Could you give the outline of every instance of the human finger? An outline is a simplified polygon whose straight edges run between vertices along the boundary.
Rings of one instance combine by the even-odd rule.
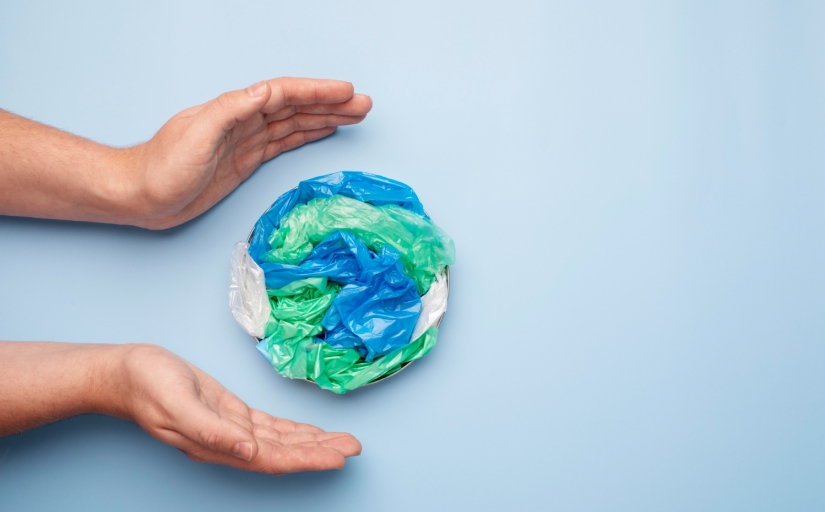
[[[295,132],[287,136],[280,139],[270,141],[265,150],[263,160],[268,160],[286,151],[297,148],[304,144],[323,138],[333,133],[338,128],[333,126],[325,128],[313,130]]]
[[[360,454],[362,450],[362,445],[352,434],[337,432],[313,433],[301,432],[279,433],[262,429],[255,432],[256,437],[267,439],[273,439],[284,445],[307,445],[307,443],[316,443],[320,446],[336,449],[346,457],[356,456]],[[270,435],[275,437],[269,438]]]
[[[317,445],[311,442],[304,445],[285,446],[262,439],[259,443],[259,449],[255,458],[250,461],[245,461],[224,453],[210,450],[187,439],[182,439],[177,447],[190,458],[198,462],[221,464],[240,469],[277,475],[302,471],[317,471],[343,468],[347,457],[337,450],[333,448]]]
[[[281,474],[305,471],[316,471],[343,468],[347,457],[336,449],[322,446],[280,445],[263,442],[264,448],[260,461],[261,467],[268,472],[276,474]]]
[[[256,456],[258,449],[258,443],[251,431],[235,418],[225,418],[210,409],[195,398],[182,403],[173,413],[171,426],[166,429],[175,431],[194,442],[210,450],[222,452],[247,461],[251,460]]]
[[[270,123],[267,128],[269,139],[272,140],[280,139],[294,132],[301,131],[314,130],[329,127],[356,124],[363,120],[365,116],[347,116],[331,114],[296,114],[286,119]]]
[[[352,98],[342,103],[328,104],[292,105],[287,106],[275,112],[264,115],[267,122],[284,119],[298,113],[323,114],[354,115],[366,115],[371,109],[373,105],[371,98],[363,94],[354,94]]]
[[[289,432],[284,432],[267,426],[256,425],[253,429],[253,433],[256,438],[265,439],[283,444],[299,444],[309,442],[316,442],[328,447],[334,447],[343,453],[348,456],[356,455],[360,453],[361,447],[360,443],[351,434],[340,432],[320,432],[322,433],[297,431]]]
[[[224,93],[207,103],[193,116],[202,122],[192,122],[191,129],[196,137],[207,140],[216,145],[224,137],[225,133],[241,121],[248,119],[262,108],[269,100],[273,92],[268,82],[261,82],[244,89]]]
[[[250,409],[250,416],[254,425],[261,425],[273,428],[283,432],[301,431],[312,432],[325,432],[321,428],[308,424],[297,422],[283,418],[278,418],[256,409]]]
[[[350,434],[344,433],[329,433],[328,437],[320,438],[316,440],[322,447],[332,448],[338,451],[346,457],[351,457],[360,455],[362,451],[362,445],[355,437]]]
[[[263,113],[271,113],[290,105],[303,105],[321,103],[341,103],[351,98],[354,93],[353,85],[348,82],[336,80],[286,77],[282,77],[267,81],[272,91],[272,95],[263,108]]]

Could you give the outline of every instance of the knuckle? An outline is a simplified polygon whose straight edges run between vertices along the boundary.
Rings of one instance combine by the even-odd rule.
[[[137,344],[131,347],[131,353],[135,356],[142,358],[149,357],[154,357],[164,355],[168,352],[165,348],[155,344],[145,343],[140,343],[142,344]]]
[[[232,107],[234,102],[233,101],[233,96],[229,93],[223,93],[217,97],[215,101],[217,106],[223,109],[227,109]]]
[[[201,433],[201,437],[205,446],[212,450],[216,450],[220,447],[221,438],[220,433],[216,430],[209,429]]]

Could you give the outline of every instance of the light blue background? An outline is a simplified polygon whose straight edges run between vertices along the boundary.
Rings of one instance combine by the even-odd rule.
[[[264,78],[285,75],[342,78],[373,97],[376,106],[365,123],[266,163],[232,195],[199,219],[170,231],[9,218],[0,219],[0,339],[159,343],[202,367],[254,407],[333,430],[352,431],[364,444],[364,453],[339,472],[272,477],[194,463],[125,422],[96,416],[76,418],[0,441],[0,510],[811,510],[825,508],[825,30],[825,3],[785,2],[446,2],[419,1],[403,6],[395,2],[136,2],[130,6],[4,1],[0,7],[0,107],[114,146],[141,142],[177,111]],[[437,347],[430,355],[390,381],[341,397],[277,376],[228,313],[227,296],[229,253],[271,201],[302,179],[344,168],[390,175],[415,187],[433,218],[456,240],[460,262],[453,267],[451,303]]]

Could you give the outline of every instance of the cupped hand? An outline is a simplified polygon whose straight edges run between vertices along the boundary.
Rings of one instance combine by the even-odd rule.
[[[289,150],[332,134],[338,126],[359,123],[373,106],[369,96],[354,93],[352,84],[342,81],[299,78],[279,78],[258,83],[246,89],[225,93],[207,103],[182,111],[165,124],[151,140],[134,148],[134,156],[128,181],[135,186],[135,224],[154,229],[161,229],[180,224],[203,213],[232,191],[265,161]]]
[[[361,444],[348,433],[329,433],[310,425],[273,417],[261,411],[252,409],[213,378],[181,358],[162,348],[150,345],[126,346],[117,366],[120,410],[119,415],[134,421],[155,438],[180,450],[193,460],[226,465],[245,470],[274,474],[281,474],[300,471],[336,469],[344,466],[345,458],[360,454]]]

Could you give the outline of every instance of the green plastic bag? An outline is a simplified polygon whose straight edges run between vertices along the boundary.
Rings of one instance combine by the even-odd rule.
[[[353,349],[336,349],[323,342],[314,345],[307,357],[307,378],[315,382],[322,388],[341,394],[350,391],[384,376],[390,375],[401,369],[402,365],[426,355],[436,343],[438,331],[437,327],[431,327],[415,340],[369,363],[365,362],[358,351]]]
[[[324,276],[296,281],[276,290],[268,290],[272,311],[266,330],[266,337],[258,345],[258,350],[264,354],[278,373],[289,378],[311,380],[323,388],[341,394],[397,371],[406,363],[426,355],[436,343],[438,330],[433,326],[415,340],[369,363],[365,362],[361,354],[355,349],[337,349],[315,338],[322,330],[320,323],[341,286],[328,280]]]
[[[340,285],[328,281],[324,276],[296,281],[276,290],[268,290],[272,312],[265,328],[265,339],[270,361],[279,373],[291,378],[306,378],[306,347],[313,342],[313,338],[322,332],[321,321],[340,289]]]
[[[272,249],[262,255],[263,262],[299,264],[309,255],[315,246],[332,233],[339,230],[348,231],[360,239],[372,250],[379,253],[384,245],[388,245],[399,253],[405,271],[415,282],[420,296],[426,293],[438,273],[447,265],[453,264],[455,260],[455,249],[451,238],[432,222],[413,212],[395,205],[385,205],[377,206],[339,195],[311,200],[306,204],[297,206],[281,219],[280,228],[273,231],[268,240]]]

